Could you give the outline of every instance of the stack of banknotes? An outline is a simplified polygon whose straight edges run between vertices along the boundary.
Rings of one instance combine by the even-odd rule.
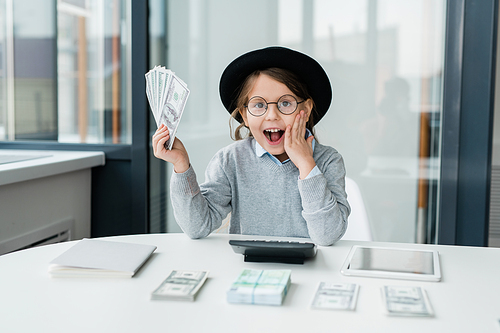
[[[267,305],[281,305],[290,287],[291,281],[291,270],[266,270],[244,269],[227,292],[227,302],[232,303],[258,304]]]
[[[426,293],[425,290],[420,287],[410,286],[383,286],[381,290],[386,313],[392,316],[433,316],[434,313]]]
[[[160,66],[156,66],[145,74],[146,82],[146,93],[150,107],[158,127],[162,124],[166,125],[170,134],[170,139],[165,145],[165,149],[171,149],[179,123],[185,107],[190,92],[185,83],[170,70]]]
[[[152,292],[151,299],[160,300],[183,300],[194,301],[195,298],[198,292],[208,277],[208,271],[191,271],[173,270],[165,280],[160,285],[157,289]]]

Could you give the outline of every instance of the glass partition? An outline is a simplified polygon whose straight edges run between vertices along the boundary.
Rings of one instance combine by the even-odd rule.
[[[9,42],[6,35],[12,35],[11,33],[7,33],[7,26],[11,26],[11,24],[8,24],[7,20],[9,9],[6,5],[6,0],[0,0],[0,140],[4,140],[6,138],[7,126],[7,112],[8,108],[7,81],[8,76],[7,73],[7,54],[8,50],[7,46]]]
[[[229,134],[229,115],[220,102],[218,91],[219,78],[226,65],[236,57],[252,49],[275,45],[281,45],[305,52],[317,59],[328,73],[333,89],[333,102],[330,110],[316,127],[318,142],[335,147],[344,157],[348,176],[356,186],[349,189],[351,202],[354,210],[366,212],[371,239],[381,241],[435,243],[437,186],[439,182],[441,112],[445,9],[445,0],[357,0],[349,1],[331,0],[215,1],[169,1],[164,9],[161,1],[151,1],[151,12],[162,13],[165,23],[156,27],[164,32],[164,37],[157,40],[151,65],[167,65],[190,86],[191,94],[177,134],[189,151],[191,162],[197,173],[199,181],[203,181],[206,165],[215,152],[231,142]],[[165,227],[166,231],[180,231],[170,213]]]

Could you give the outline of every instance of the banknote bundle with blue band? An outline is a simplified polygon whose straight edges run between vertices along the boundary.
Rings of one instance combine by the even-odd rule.
[[[281,305],[289,289],[291,282],[291,270],[266,270],[244,269],[227,292],[227,302],[232,303],[256,304],[267,305]]]

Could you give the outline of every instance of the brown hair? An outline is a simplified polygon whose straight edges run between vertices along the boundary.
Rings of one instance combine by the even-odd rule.
[[[246,105],[248,101],[248,95],[252,88],[256,80],[260,74],[264,74],[285,85],[299,98],[304,100],[311,99],[313,102],[313,106],[306,127],[314,136],[314,127],[315,123],[313,117],[315,110],[315,104],[307,90],[307,86],[299,80],[299,78],[292,72],[288,70],[279,68],[268,68],[268,69],[253,71],[245,80],[242,85],[236,100],[237,107],[231,114],[230,124],[231,136],[232,140],[240,140],[247,136],[240,133],[245,127],[248,131],[247,135],[252,137],[252,134],[245,124],[241,115],[242,112],[246,112]],[[232,126],[232,120],[233,118],[240,123],[233,133]]]

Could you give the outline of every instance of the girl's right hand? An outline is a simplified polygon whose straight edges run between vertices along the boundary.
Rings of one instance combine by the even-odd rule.
[[[174,138],[174,142],[171,150],[165,149],[165,143],[170,139],[170,134],[168,128],[162,123],[155,133],[152,138],[152,144],[155,157],[164,160],[173,164],[176,173],[182,173],[186,171],[189,167],[190,163],[189,158],[187,151],[182,143],[178,138]]]

